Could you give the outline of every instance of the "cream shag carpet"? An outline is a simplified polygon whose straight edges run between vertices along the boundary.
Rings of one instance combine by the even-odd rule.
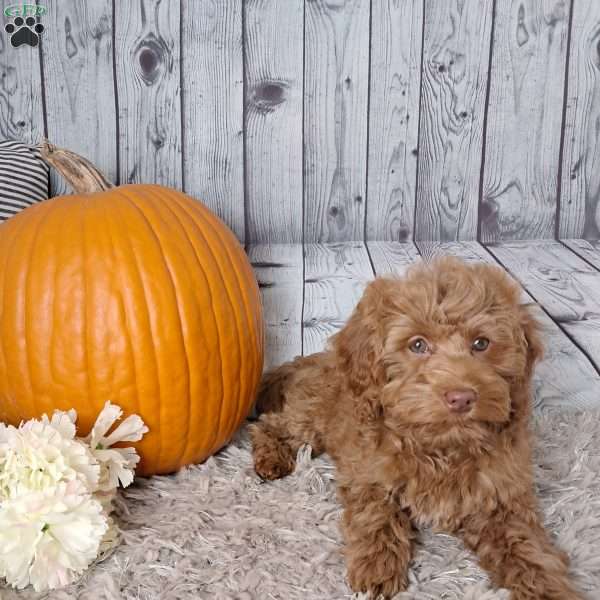
[[[189,600],[203,599],[270,600],[329,600],[353,597],[346,584],[338,528],[340,508],[335,499],[334,471],[330,463],[322,457],[311,462],[307,450],[300,450],[297,470],[292,476],[274,483],[262,483],[254,474],[247,440],[243,431],[233,444],[203,465],[188,468],[176,475],[140,480],[120,497],[118,511],[124,539],[122,545],[103,562],[92,568],[77,585],[44,595],[0,589],[1,600],[39,598],[88,600],[92,599]],[[559,544],[571,555],[573,576],[589,600],[600,600],[600,413],[564,413],[539,417],[535,427],[538,437],[536,460],[537,483],[547,524]],[[425,532],[410,572],[410,590],[395,597],[399,600],[507,600],[507,591],[490,590],[486,576],[479,570],[470,553],[451,537]]]

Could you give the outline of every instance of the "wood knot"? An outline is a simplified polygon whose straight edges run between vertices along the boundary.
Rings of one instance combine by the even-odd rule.
[[[259,113],[264,114],[272,112],[280,104],[286,100],[286,92],[290,85],[283,81],[268,80],[257,84],[251,90],[249,99]]]
[[[72,36],[72,27],[71,22],[68,16],[65,19],[65,37],[66,35],[65,44],[65,50],[68,58],[71,59],[77,54],[77,48]]]
[[[163,138],[156,136],[157,137],[153,136],[151,138],[151,142],[155,149],[159,150],[163,147],[165,143]]]
[[[397,236],[397,241],[400,242],[405,242],[409,239],[410,233],[410,229],[406,224],[402,224],[398,227]]]
[[[151,39],[146,39],[139,45],[136,53],[141,77],[146,84],[150,85],[155,82],[160,73],[160,67],[163,62],[163,58],[166,50],[155,40]]]
[[[520,47],[527,43],[529,39],[529,33],[525,24],[525,7],[521,4],[518,11],[518,21],[516,34],[516,38],[518,46]]]
[[[487,199],[482,201],[480,209],[480,216],[483,221],[490,221],[496,218],[499,211],[499,207],[497,203],[492,199]]]

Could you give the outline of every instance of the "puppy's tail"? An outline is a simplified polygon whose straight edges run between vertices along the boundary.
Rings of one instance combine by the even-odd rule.
[[[285,391],[296,367],[296,363],[301,358],[297,358],[293,361],[282,365],[264,374],[259,387],[255,411],[258,415],[269,412],[281,412],[285,403]]]
[[[298,356],[292,361],[284,364],[264,374],[259,388],[257,401],[255,407],[255,413],[258,415],[269,412],[279,412],[282,410],[286,400],[286,392],[289,387],[294,376],[305,367],[309,366],[315,363],[317,359],[317,355],[304,357]]]

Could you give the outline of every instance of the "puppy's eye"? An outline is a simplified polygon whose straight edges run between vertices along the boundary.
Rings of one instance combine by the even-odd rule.
[[[409,342],[409,349],[414,353],[423,354],[429,351],[428,345],[425,339],[421,338],[415,338]]]
[[[488,339],[484,337],[479,337],[474,340],[472,344],[472,350],[477,352],[481,352],[486,350],[488,348],[489,344],[489,339]]]

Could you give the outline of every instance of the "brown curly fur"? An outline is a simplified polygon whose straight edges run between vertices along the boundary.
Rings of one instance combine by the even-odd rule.
[[[276,479],[292,472],[298,447],[309,442],[315,454],[327,452],[336,463],[339,498],[345,507],[342,522],[349,582],[352,590],[390,597],[405,588],[417,528],[427,525],[460,536],[488,571],[495,585],[511,589],[513,600],[572,600],[581,598],[569,581],[567,556],[554,547],[542,525],[534,494],[529,431],[531,373],[542,351],[537,324],[519,300],[519,289],[501,269],[486,265],[469,265],[446,257],[428,265],[415,266],[403,279],[379,278],[371,283],[345,327],[333,337],[327,351],[292,361],[265,376],[259,398],[259,410],[265,412],[251,429],[256,472],[264,479]],[[442,397],[446,391],[472,389],[478,397],[470,413],[452,414]],[[424,355],[411,352],[408,342],[416,336],[426,338],[432,350]],[[490,339],[488,350],[474,353],[470,344],[481,335]]]

